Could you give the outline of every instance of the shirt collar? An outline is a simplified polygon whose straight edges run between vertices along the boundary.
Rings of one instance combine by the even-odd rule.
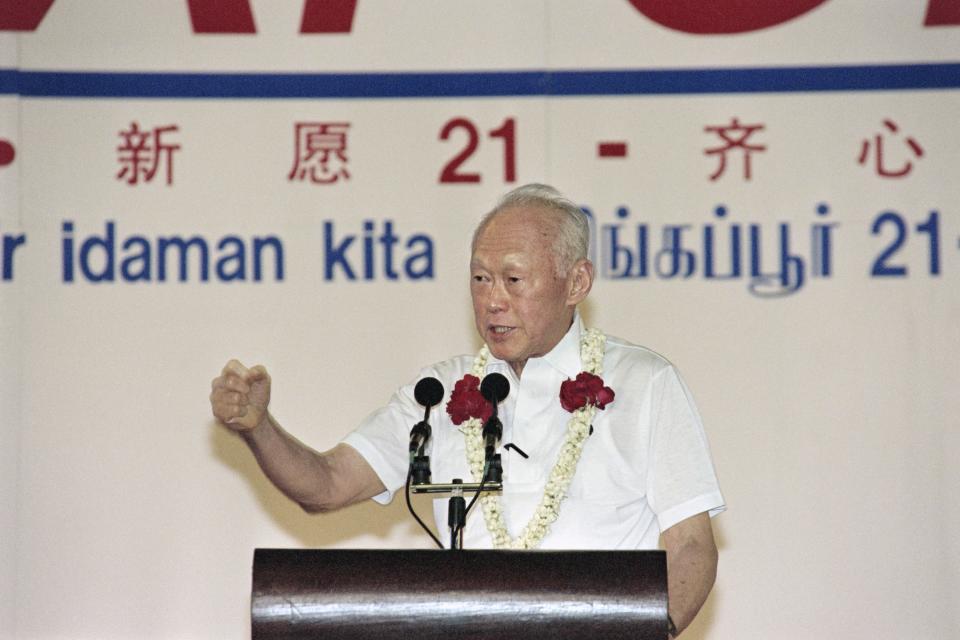
[[[578,310],[575,313],[571,326],[563,337],[552,350],[540,358],[532,358],[527,362],[540,359],[568,378],[575,378],[583,369],[580,357],[580,340],[583,329],[582,321]],[[488,364],[512,370],[506,362],[495,357],[491,353]]]
[[[555,347],[543,357],[549,364],[569,378],[575,378],[582,370],[580,355],[580,340],[583,329],[582,322],[578,311],[575,311],[573,321],[568,331]]]

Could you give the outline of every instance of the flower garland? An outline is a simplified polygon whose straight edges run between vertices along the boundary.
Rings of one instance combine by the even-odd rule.
[[[586,439],[591,431],[591,424],[597,408],[602,408],[613,399],[613,392],[599,380],[605,351],[606,337],[600,330],[590,329],[580,337],[581,358],[585,371],[601,382],[599,391],[578,374],[577,382],[590,385],[590,394],[580,407],[575,409],[567,425],[566,435],[556,462],[548,478],[543,496],[532,517],[517,538],[511,538],[506,526],[499,496],[488,494],[480,498],[486,524],[495,548],[536,549],[558,516],[560,506],[575,472]],[[482,428],[483,420],[479,417],[470,417],[465,423],[463,429],[469,466],[475,482],[481,482],[485,461]],[[471,372],[477,381],[484,376],[489,356],[489,349],[485,344],[475,358]]]

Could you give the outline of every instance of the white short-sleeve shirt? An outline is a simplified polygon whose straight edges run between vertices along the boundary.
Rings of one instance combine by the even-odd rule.
[[[701,420],[688,390],[673,366],[656,352],[608,336],[602,374],[606,386],[613,388],[616,399],[594,417],[592,435],[588,437],[566,498],[561,503],[559,515],[539,548],[547,549],[656,549],[661,531],[689,517],[706,511],[714,516],[725,508]],[[539,503],[563,441],[570,414],[559,404],[560,383],[582,371],[579,349],[582,326],[578,315],[562,341],[546,356],[528,359],[519,380],[506,362],[490,357],[486,371],[506,375],[512,389],[498,411],[504,426],[502,444],[512,443],[530,457],[524,458],[513,448],[501,448],[504,484],[502,500],[505,521],[511,536],[519,535]],[[415,382],[399,389],[387,405],[373,413],[343,441],[357,450],[368,462],[389,490],[373,499],[389,503],[394,491],[404,486],[408,469],[409,430],[423,417],[423,409],[415,401],[412,390]],[[428,445],[433,482],[473,481],[466,458],[464,437],[444,410],[455,383],[472,369],[473,356],[459,356],[423,369],[418,379],[429,375],[441,380],[445,390],[443,402],[431,411],[432,438]],[[470,513],[464,535],[464,548],[492,548],[479,503]],[[439,531],[447,531],[447,497],[434,500],[434,513]]]

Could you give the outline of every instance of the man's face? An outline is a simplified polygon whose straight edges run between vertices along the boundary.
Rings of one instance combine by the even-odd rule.
[[[545,355],[561,340],[571,324],[575,302],[570,298],[571,280],[557,276],[554,264],[554,251],[557,223],[549,213],[537,208],[521,207],[502,211],[491,220],[478,237],[471,261],[471,292],[477,329],[494,356],[510,363],[518,375],[529,358]]]

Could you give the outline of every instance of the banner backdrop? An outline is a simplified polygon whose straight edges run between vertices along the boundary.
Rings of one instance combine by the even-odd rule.
[[[272,488],[241,441],[213,423],[207,398],[210,381],[230,357],[267,366],[274,380],[273,413],[293,434],[317,449],[329,448],[425,364],[478,348],[469,302],[467,266],[471,228],[503,192],[530,181],[553,183],[590,213],[598,281],[583,311],[588,324],[662,352],[682,370],[703,414],[729,510],[714,521],[721,555],[717,586],[688,635],[691,639],[960,638],[960,470],[960,335],[960,128],[960,11],[954,1],[785,0],[764,2],[649,0],[441,1],[28,0],[0,3],[0,533],[0,636],[15,638],[246,638],[251,560],[254,547],[429,547],[398,499],[385,508],[368,503],[325,516],[307,516]]]

